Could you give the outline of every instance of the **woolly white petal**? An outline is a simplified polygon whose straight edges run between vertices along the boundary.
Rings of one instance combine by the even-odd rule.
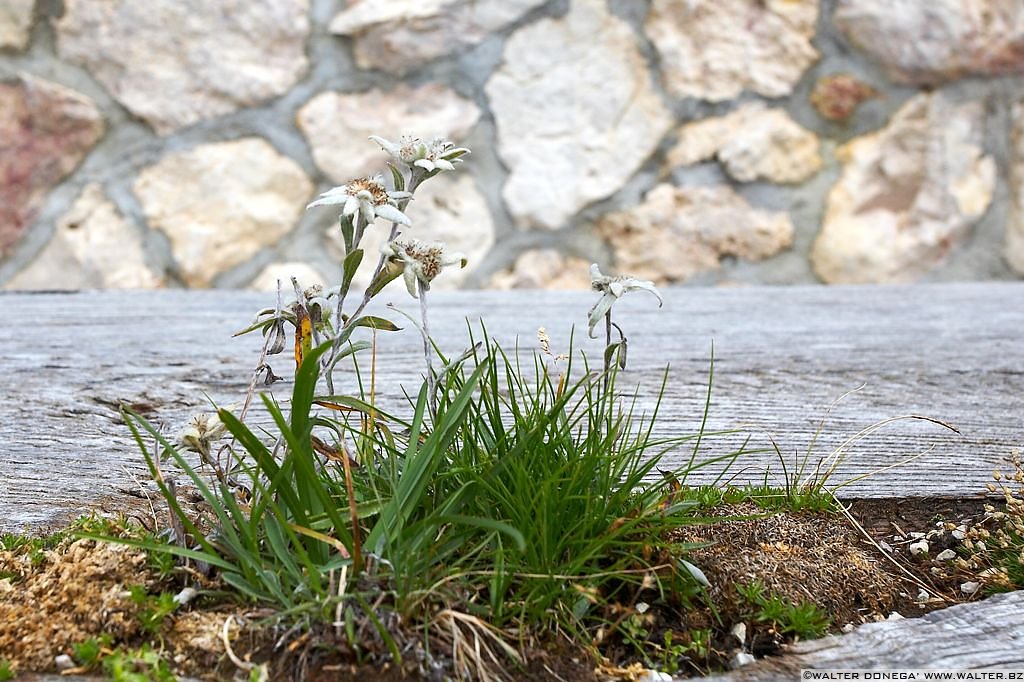
[[[349,196],[345,203],[343,210],[343,214],[349,216],[354,216],[358,212],[360,204],[358,198],[354,196]]]
[[[605,293],[594,306],[589,313],[588,318],[588,333],[591,338],[595,338],[594,331],[595,327],[611,308],[614,303],[617,299],[612,293]]]
[[[320,206],[340,204],[344,202],[344,198],[340,196],[335,195],[331,196],[322,196],[316,200],[310,203],[306,207],[307,210],[314,207]]]
[[[385,151],[392,156],[397,158],[401,149],[401,145],[397,143],[391,142],[379,136],[374,135],[370,135],[369,139],[377,144]]]
[[[416,289],[418,280],[412,264],[407,263],[404,269],[403,274],[406,286],[408,291],[413,298],[418,298]]]
[[[371,202],[364,200],[359,200],[359,206],[360,212],[366,225],[373,225],[375,218],[375,213],[373,204]]]
[[[663,300],[659,292],[651,281],[639,280],[631,280],[627,283],[628,289],[636,289],[650,292],[652,294],[658,299],[660,308],[663,304]]]
[[[348,193],[349,185],[340,185],[327,190],[319,196],[323,197],[339,195]]]
[[[407,226],[411,226],[411,222],[409,218],[396,207],[389,204],[385,204],[375,207],[376,215],[390,221]]]
[[[439,159],[434,162],[435,167],[445,170],[454,170],[454,165],[450,161],[443,159]]]
[[[430,160],[426,159],[419,159],[414,162],[414,165],[422,168],[428,171],[434,171],[434,164]]]

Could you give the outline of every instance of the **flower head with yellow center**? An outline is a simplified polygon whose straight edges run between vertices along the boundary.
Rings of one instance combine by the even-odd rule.
[[[425,290],[429,289],[430,284],[440,273],[444,267],[459,264],[463,269],[469,261],[463,253],[449,252],[442,242],[427,242],[415,239],[409,240],[394,240],[384,245],[381,250],[388,258],[403,265],[403,274],[408,291],[413,297],[417,298],[417,283]]]
[[[368,226],[378,217],[406,226],[411,225],[411,220],[396,206],[399,199],[407,199],[412,195],[407,192],[388,191],[384,185],[380,175],[355,179],[346,184],[335,187],[321,194],[319,198],[308,205],[306,209],[326,205],[343,205],[342,214],[354,219],[357,214],[361,216]]]

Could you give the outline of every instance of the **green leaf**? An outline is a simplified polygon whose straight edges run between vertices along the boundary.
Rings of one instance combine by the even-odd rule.
[[[345,297],[349,290],[353,278],[357,271],[365,252],[361,249],[353,249],[345,258],[343,264],[343,276],[340,291],[340,296]]]
[[[683,559],[678,560],[680,566],[700,584],[704,587],[710,587],[710,583],[702,570],[693,564]]]
[[[382,419],[400,424],[405,424],[402,420],[361,399],[346,395],[334,395],[330,396],[317,396],[314,401],[319,404],[327,403],[344,407],[371,416],[375,419]]]
[[[367,539],[366,546],[375,548],[377,542],[385,537],[394,538],[399,535],[415,509],[422,505],[422,497],[431,479],[445,457],[446,453],[464,420],[477,384],[487,365],[482,363],[467,380],[459,393],[434,425],[434,429],[420,447],[418,442],[424,412],[426,408],[427,392],[425,383],[419,393],[403,469],[394,494]]]
[[[394,189],[397,191],[404,191],[406,186],[404,176],[394,164],[388,162],[387,164],[391,172],[394,184]]]
[[[351,218],[343,214],[339,219],[346,254],[351,253],[355,245],[353,242],[354,238],[354,227]]]
[[[364,316],[357,319],[351,326],[354,327],[366,327],[386,331],[399,331],[402,329],[390,321],[384,318],[373,316]]]
[[[75,537],[105,542],[110,542],[151,552],[166,553],[185,558],[203,562],[227,570],[235,570],[236,566],[217,555],[206,551],[188,549],[177,545],[168,544],[155,540],[120,538],[97,534],[87,533],[76,533]]]
[[[313,349],[304,360],[295,376],[293,390],[291,420],[291,430],[295,436],[308,442],[309,426],[309,418],[317,381],[319,377],[319,358],[331,348],[333,342],[329,341]]]
[[[604,367],[610,368],[616,353],[620,348],[622,342],[613,342],[606,347],[604,353]]]
[[[494,531],[503,534],[515,542],[517,549],[521,552],[526,550],[526,543],[523,534],[509,523],[496,520],[484,517],[468,516],[459,514],[447,514],[440,517],[440,521],[445,522],[475,527]]]
[[[403,264],[388,260],[375,279],[370,284],[367,289],[367,293],[371,296],[375,296],[386,286],[393,280],[402,275],[403,271]]]

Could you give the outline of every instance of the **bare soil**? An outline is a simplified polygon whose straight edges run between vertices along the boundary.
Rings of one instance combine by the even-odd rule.
[[[949,528],[981,518],[983,498],[911,498],[899,500],[849,500],[849,514],[769,513],[747,504],[715,509],[722,521],[677,529],[677,540],[709,543],[686,557],[703,570],[710,582],[709,601],[715,608],[639,592],[623,609],[634,609],[641,600],[651,602],[643,620],[654,641],[687,643],[690,631],[703,628],[714,633],[704,657],[690,656],[678,673],[697,675],[725,667],[742,645],[729,631],[737,622],[747,623],[746,649],[759,656],[776,654],[788,640],[769,623],[755,623],[735,587],[758,579],[769,590],[795,602],[813,602],[829,613],[832,631],[898,614],[908,618],[966,600],[958,585],[973,577],[933,558],[943,549],[960,545]],[[146,641],[163,650],[178,674],[206,679],[230,679],[240,671],[227,657],[222,637],[225,621],[234,618],[229,634],[232,650],[240,660],[275,660],[271,679],[286,679],[299,673],[307,680],[390,680],[423,679],[414,667],[368,665],[345,647],[332,627],[305,633],[274,630],[259,625],[263,612],[245,612],[224,602],[197,601],[166,618],[158,635],[147,635],[140,626],[138,605],[129,598],[128,586],[144,585],[152,594],[180,588],[174,579],[161,579],[142,552],[116,545],[69,539],[41,556],[19,551],[0,552],[0,609],[0,659],[7,659],[18,672],[56,672],[55,656],[72,653],[72,645],[107,632],[113,639],[112,646],[137,647]],[[528,666],[513,677],[524,680],[592,680],[636,677],[642,669],[635,653],[612,628],[596,641],[604,661],[595,661],[585,646],[559,639],[537,644],[525,652]],[[932,548],[927,559],[912,558],[907,547],[924,532]]]

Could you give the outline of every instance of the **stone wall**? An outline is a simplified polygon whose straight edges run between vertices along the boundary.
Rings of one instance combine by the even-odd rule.
[[[437,286],[582,287],[590,261],[657,281],[705,284],[843,282],[1016,278],[1024,273],[1024,3],[1012,0],[349,0],[0,0],[0,285],[9,288],[149,287],[272,287],[276,277],[296,273],[304,283],[338,278],[341,246],[331,209],[303,210],[318,191],[381,168],[383,156],[367,135],[442,134],[474,149],[462,171],[429,181],[410,208],[417,236],[442,239],[470,256],[470,266]]]

